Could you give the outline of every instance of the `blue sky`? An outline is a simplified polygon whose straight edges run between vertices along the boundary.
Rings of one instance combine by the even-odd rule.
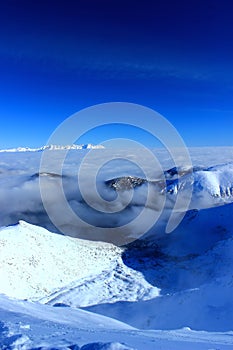
[[[9,0],[0,3],[0,113],[1,129],[0,148],[23,146],[37,147],[45,144],[53,130],[66,118],[81,109],[99,103],[117,101],[137,103],[155,109],[170,121],[177,129],[188,146],[233,146],[233,28],[232,23],[233,3],[229,0],[193,0],[187,1],[175,0],[134,1],[127,0],[39,1]],[[81,141],[96,143],[109,137],[123,137],[127,134],[129,138],[142,139],[144,143],[153,146],[153,141],[144,133],[138,135],[134,129],[114,128],[109,127],[96,130],[85,136]]]

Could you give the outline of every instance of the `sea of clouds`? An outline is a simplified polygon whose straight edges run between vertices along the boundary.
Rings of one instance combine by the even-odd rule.
[[[93,238],[93,226],[97,232],[103,228],[120,227],[124,225],[126,234],[133,236],[136,230],[136,236],[145,231],[147,218],[154,215],[153,220],[157,221],[159,216],[156,211],[160,213],[160,203],[157,209],[158,198],[156,191],[152,193],[151,201],[153,205],[148,208],[147,216],[142,217],[142,220],[134,221],[138,217],[145,206],[148,193],[146,185],[135,190],[118,193],[106,185],[106,181],[123,176],[133,176],[142,178],[146,177],[153,181],[164,180],[163,172],[175,166],[167,150],[154,149],[153,154],[158,164],[156,168],[151,165],[150,158],[146,159],[145,155],[132,148],[125,150],[114,149],[91,150],[91,156],[85,158],[90,153],[86,150],[58,151],[48,151],[46,163],[41,166],[41,152],[30,152],[0,153],[0,226],[5,226],[17,224],[19,220],[24,220],[30,223],[45,227],[50,230],[84,238]],[[223,148],[194,148],[190,150],[193,166],[204,167],[231,162],[233,158],[233,148],[227,147]],[[67,212],[61,199],[61,192],[65,196],[66,206],[72,209]],[[89,228],[82,226],[82,222],[87,223]],[[178,163],[182,165],[182,153]],[[77,223],[76,216],[82,219]],[[96,239],[100,238],[97,233]],[[46,199],[42,198],[46,195]]]

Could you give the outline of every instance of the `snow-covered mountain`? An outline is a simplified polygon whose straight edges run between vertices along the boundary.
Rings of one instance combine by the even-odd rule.
[[[0,152],[24,152],[40,152],[46,150],[71,150],[90,149],[103,149],[104,147],[103,145],[83,144],[79,145],[74,144],[70,145],[46,145],[38,148],[22,147],[13,148],[5,149],[0,149]]]
[[[194,158],[194,167],[190,169],[186,167],[175,168],[170,166],[162,153],[164,171],[160,175],[147,163],[151,177],[145,178],[138,170],[119,160],[113,164],[108,164],[99,172],[96,180],[99,194],[112,205],[121,205],[132,189],[134,194],[127,208],[114,215],[91,209],[77,188],[77,167],[83,159],[73,152],[64,167],[62,175],[55,171],[61,152],[52,152],[48,169],[38,171],[42,153],[6,152],[1,154],[0,163],[0,278],[0,350],[33,350],[37,349],[84,350],[150,350],[158,348],[162,350],[218,350],[231,349],[233,345],[233,275],[233,227],[232,223],[233,211],[232,153],[226,152],[227,156],[223,159],[224,150],[220,150],[220,163],[215,164],[219,154],[208,151],[209,162],[205,156]],[[131,243],[121,247],[101,241],[88,241],[85,229],[75,226],[67,217],[57,195],[62,183],[67,201],[71,207],[92,223],[92,235],[105,225],[106,236],[111,227],[130,222],[128,234],[133,235],[145,222],[131,223],[129,219],[140,214],[141,208],[145,208],[150,216],[154,214],[161,197],[166,197],[165,208],[156,224],[143,236]],[[185,197],[192,188],[188,210],[178,227],[168,235],[165,230],[172,206],[180,193],[184,201],[180,202],[177,212],[184,210]],[[70,236],[58,234],[42,205],[39,184],[39,176],[46,189],[47,198],[62,225],[68,225]],[[110,150],[96,152],[90,163],[84,164],[84,188],[89,199],[103,209],[94,196],[90,176],[100,158]],[[144,195],[149,185],[152,194],[145,205]],[[132,154],[132,161],[138,158]],[[158,177],[163,175],[165,182]]]
[[[161,350],[208,349],[232,349],[232,294],[233,290],[232,271],[233,265],[232,250],[233,246],[232,232],[225,235],[216,243],[209,243],[209,249],[199,253],[183,255],[182,246],[172,239],[152,247],[141,247],[119,248],[107,243],[85,241],[55,234],[21,221],[19,225],[1,229],[0,234],[0,292],[8,296],[0,295],[0,349],[8,350],[57,349],[108,350],[155,349],[155,343]],[[81,310],[77,307],[97,304],[86,311]],[[189,243],[196,238],[189,237]],[[178,241],[183,242],[179,236]]]
[[[99,303],[126,300],[133,301],[150,299],[159,295],[159,289],[150,285],[143,277],[141,273],[126,266],[122,260],[122,249],[111,244],[100,242],[95,242],[77,239],[52,233],[40,227],[34,226],[22,221],[17,225],[0,229],[0,292],[9,296],[22,299],[38,300],[42,302],[61,303],[77,306],[87,306]]]

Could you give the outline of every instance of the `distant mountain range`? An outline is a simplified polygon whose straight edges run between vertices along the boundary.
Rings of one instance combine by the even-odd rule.
[[[57,150],[73,150],[92,149],[101,149],[106,148],[102,145],[84,144],[79,145],[74,144],[70,145],[46,145],[38,148],[22,147],[13,148],[5,149],[1,149],[0,152],[40,152],[46,150],[52,150],[50,151]]]

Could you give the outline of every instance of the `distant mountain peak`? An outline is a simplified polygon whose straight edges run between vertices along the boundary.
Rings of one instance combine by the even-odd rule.
[[[92,149],[101,149],[106,148],[102,145],[84,144],[79,145],[74,144],[70,145],[46,145],[38,148],[22,147],[13,148],[5,149],[1,149],[0,152],[40,152],[46,150],[52,150],[50,151],[57,150],[73,150]]]

